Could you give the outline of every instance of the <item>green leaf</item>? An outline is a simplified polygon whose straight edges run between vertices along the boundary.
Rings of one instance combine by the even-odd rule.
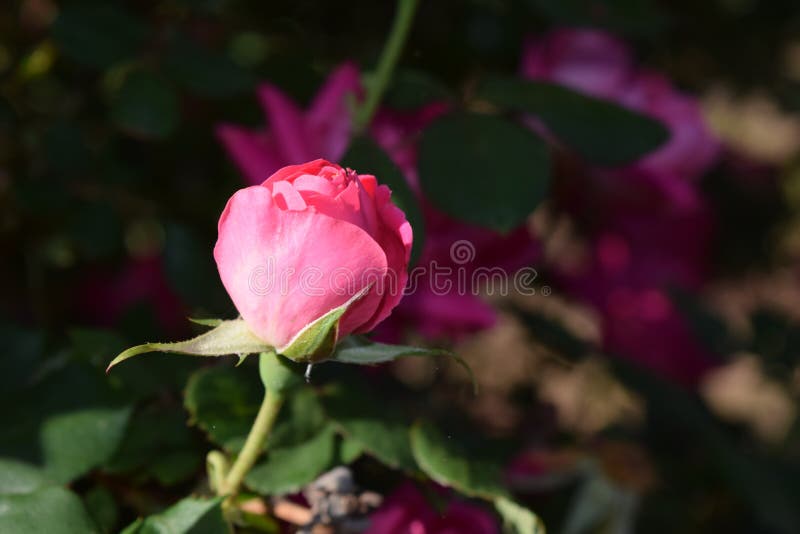
[[[107,359],[109,354],[117,353],[125,348],[126,342],[119,334],[112,330],[89,328],[73,328],[68,331],[69,340],[72,351],[72,356],[76,361],[80,361],[88,363],[97,368],[103,368]]]
[[[665,28],[668,21],[658,3],[651,0],[528,0],[530,4],[535,5],[538,9],[553,25],[575,27],[600,27],[627,34],[652,37],[661,30]]]
[[[111,121],[122,130],[134,136],[149,139],[162,139],[167,137],[175,130],[179,119],[178,100],[172,88],[155,75],[144,71],[136,71],[128,75],[119,91],[113,98],[111,108]]]
[[[210,440],[230,452],[235,452],[240,449],[258,411],[263,394],[263,388],[255,372],[249,373],[226,366],[201,369],[192,375],[187,384],[184,397],[185,406],[191,415],[191,423],[195,424],[207,434]]]
[[[339,321],[346,311],[357,301],[367,294],[373,285],[370,284],[354,295],[346,302],[317,319],[305,327],[286,345],[276,349],[278,353],[294,361],[312,363],[326,359],[331,356],[338,341],[338,331]]]
[[[573,361],[580,361],[589,355],[592,348],[591,344],[584,340],[578,338],[556,320],[545,315],[540,311],[534,311],[515,305],[510,305],[511,310],[527,330],[530,337],[559,355]]]
[[[152,352],[158,352],[177,353],[198,356],[221,356],[237,354],[252,354],[271,350],[272,349],[252,333],[242,319],[222,321],[217,327],[194,338],[186,341],[169,343],[148,343],[129,348],[120,354],[108,365],[106,372],[119,363],[137,355]]]
[[[622,107],[609,101],[586,96],[556,84],[529,81],[518,78],[491,77],[483,81],[478,90],[478,96],[506,109],[534,114],[543,121],[556,136],[591,162],[600,165],[618,165],[631,162],[656,149],[668,139],[669,133],[660,122]]]
[[[384,99],[387,106],[400,110],[416,110],[434,102],[446,102],[453,99],[453,95],[446,85],[426,72],[412,69],[401,69],[394,74]]]
[[[49,478],[61,483],[72,481],[106,462],[114,453],[121,442],[132,408],[124,404],[108,386],[101,373],[87,366],[74,364],[53,373],[33,387],[16,396],[13,403],[5,402],[0,405],[0,418],[3,422],[3,430],[0,434],[0,455],[13,456],[42,466]]]
[[[184,400],[186,408],[191,415],[191,422],[200,428],[208,435],[210,440],[228,452],[235,453],[239,451],[256,416],[263,396],[263,388],[254,372],[228,367],[216,367],[199,370],[192,375],[187,385]],[[315,392],[310,387],[303,387],[292,392],[285,401],[267,442],[267,448],[289,447],[303,443],[320,432],[326,423],[325,414]]]
[[[401,357],[412,356],[429,356],[452,355],[450,351],[443,349],[395,345],[366,341],[351,337],[344,340],[332,357],[334,361],[364,365],[384,363]]]
[[[403,210],[413,230],[413,240],[411,258],[412,265],[418,259],[424,245],[425,229],[423,214],[417,197],[411,189],[401,171],[384,151],[368,137],[360,136],[352,140],[345,155],[342,159],[342,164],[363,173],[374,174],[382,184],[386,184],[392,190],[392,201]]]
[[[0,328],[0,343],[3,348],[3,355],[0,359],[0,397],[13,394],[31,384],[38,368],[41,364],[45,338],[41,331],[26,328],[13,324],[2,324]]]
[[[124,530],[124,534],[224,534],[230,532],[223,517],[221,506],[222,498],[204,499],[190,497],[183,499],[159,514],[150,516],[131,525]]]
[[[587,469],[579,485],[573,494],[569,508],[566,512],[566,519],[561,530],[565,534],[581,534],[607,528],[609,532],[618,532],[626,530],[634,523],[639,502],[634,493],[619,486],[599,470],[592,466]]]
[[[325,412],[316,392],[309,386],[293,391],[284,404],[267,442],[268,449],[289,448],[302,444],[321,432],[327,424]]]
[[[443,349],[407,346],[370,342],[363,342],[353,337],[344,340],[337,349],[331,359],[338,362],[365,365],[377,364],[391,361],[404,357],[424,357],[447,356],[452,357],[467,371],[473,384],[477,389],[477,383],[470,367],[464,359],[448,350]]]
[[[90,515],[103,533],[110,534],[118,520],[119,510],[112,494],[109,490],[102,486],[96,486],[88,491],[84,499],[85,505]]]
[[[61,119],[54,122],[45,133],[42,141],[44,154],[49,167],[61,175],[75,175],[87,171],[92,160],[92,155],[85,141],[83,132],[78,125]]]
[[[229,97],[249,91],[255,85],[255,79],[252,74],[235,63],[224,53],[210,50],[184,36],[177,36],[172,40],[165,58],[165,71],[177,82],[191,91],[200,96],[212,98]]]
[[[425,129],[420,145],[419,168],[422,189],[431,202],[450,215],[460,220],[504,232],[519,226],[545,197],[550,177],[549,155],[545,143],[529,130],[513,122],[494,116],[469,113],[453,113],[438,119]]]
[[[495,507],[498,513],[503,518],[503,531],[507,534],[545,534],[545,530],[544,526],[539,519],[533,512],[526,508],[505,497],[500,497],[495,500]]]
[[[41,469],[30,464],[7,458],[0,458],[0,495],[27,494],[55,484],[41,471]]]
[[[52,35],[65,55],[82,64],[98,68],[104,68],[133,56],[142,45],[147,35],[147,29],[142,22],[114,3],[95,3],[87,5],[69,3],[61,7],[52,28]]]
[[[87,259],[95,260],[108,257],[118,250],[123,240],[123,227],[117,212],[106,203],[82,202],[74,208],[68,230],[73,242],[82,256]]]
[[[197,369],[196,363],[186,358],[161,358],[156,357],[142,359],[135,364],[116,368],[114,372],[106,376],[107,381],[124,392],[129,398],[144,399],[163,395],[165,391],[175,391],[183,388],[192,372]],[[102,372],[107,366],[109,356],[115,354],[115,351],[107,351],[102,354],[102,360],[96,365]],[[129,343],[125,342],[122,346],[123,348]]]
[[[40,534],[44,533],[89,534],[99,532],[77,496],[64,488],[51,486],[40,489],[24,494],[16,494],[0,495],[0,532],[5,532],[17,534]]]
[[[411,428],[411,444],[414,458],[420,467],[430,478],[439,483],[453,488],[467,495],[491,500],[509,495],[501,483],[501,469],[499,465],[480,458],[471,457],[458,441],[445,436],[429,422],[418,422]]]
[[[85,533],[94,533],[98,532],[78,497],[66,489],[59,487],[41,470],[31,465],[11,459],[0,458],[0,531],[18,534],[38,534],[42,532]]]
[[[339,387],[331,390],[323,397],[323,408],[346,439],[359,445],[368,453],[388,466],[412,473],[419,472],[411,451],[408,433],[408,423],[397,416],[386,406],[378,405],[366,395],[350,387],[346,388]]]
[[[112,458],[105,466],[105,470],[114,473],[127,473],[138,481],[144,482],[153,479],[166,486],[172,485],[185,480],[194,474],[202,463],[202,455],[193,433],[187,425],[185,412],[177,406],[154,405],[146,408],[135,413],[126,431],[121,445]]]
[[[46,472],[57,481],[66,482],[74,479],[102,463],[113,455],[124,434],[131,412],[131,408],[98,407],[67,413],[50,415],[43,423],[40,430],[42,453],[45,459]]]
[[[268,450],[266,460],[255,466],[245,478],[245,483],[252,489],[262,494],[271,495],[278,495],[295,492],[315,479],[321,474],[333,466],[335,458],[335,432],[332,426],[326,426],[323,430],[304,442],[295,446]]]
[[[207,310],[209,314],[220,316],[228,315],[232,309],[229,298],[221,282],[213,257],[209,252],[215,243],[207,236],[201,235],[190,226],[173,222],[165,224],[166,237],[163,255],[163,264],[165,273],[170,286],[187,305],[196,310]],[[202,292],[197,290],[203,288]]]
[[[351,439],[341,438],[339,444],[338,450],[339,460],[335,463],[339,464],[348,465],[360,458],[365,451],[363,445],[359,442]]]

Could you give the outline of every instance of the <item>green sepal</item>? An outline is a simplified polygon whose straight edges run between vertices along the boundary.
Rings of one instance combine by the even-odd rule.
[[[129,348],[120,354],[108,365],[106,372],[116,365],[134,356],[150,352],[164,352],[186,354],[197,356],[220,356],[259,353],[273,349],[253,334],[242,319],[221,321],[216,327],[192,339],[184,341],[171,343],[148,343]]]
[[[277,393],[282,394],[290,390],[303,384],[302,373],[297,364],[277,354],[273,351],[262,352],[259,357],[259,370],[261,379],[266,389]]]
[[[297,362],[306,363],[315,363],[327,359],[333,354],[339,335],[339,321],[346,311],[357,301],[367,294],[373,284],[364,288],[342,305],[330,311],[305,327],[285,346],[277,348],[278,353]]]
[[[213,318],[197,318],[187,317],[188,320],[193,323],[198,325],[211,327],[213,328],[219,326],[223,321],[223,319]]]

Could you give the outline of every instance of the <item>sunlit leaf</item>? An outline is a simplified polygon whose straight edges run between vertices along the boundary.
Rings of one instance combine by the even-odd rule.
[[[24,494],[0,495],[0,532],[5,532],[17,534],[39,534],[47,532],[80,533],[90,534],[99,532],[93,521],[87,513],[81,501],[76,495],[61,487],[47,487],[30,493]]]
[[[457,441],[444,434],[429,422],[418,422],[411,428],[411,443],[414,458],[422,470],[436,482],[453,488],[467,495],[493,500],[498,497],[507,496],[508,492],[501,484],[500,466],[480,458],[471,457]]]
[[[90,534],[99,532],[80,500],[75,494],[59,486],[39,469],[31,465],[9,459],[0,459],[0,532],[19,534],[37,534],[45,532],[84,533]]]
[[[388,407],[379,405],[371,401],[365,394],[351,389],[335,388],[323,397],[322,402],[326,412],[346,438],[361,446],[365,451],[387,465],[411,473],[418,471],[411,450],[408,433],[408,423],[395,415]]]
[[[335,459],[335,433],[332,426],[326,426],[322,431],[295,446],[272,449],[268,449],[266,459],[255,466],[245,479],[245,483],[254,490],[260,493],[268,495],[283,494],[295,492],[315,479],[321,474],[332,467]]]
[[[500,497],[495,500],[495,508],[503,520],[503,529],[506,534],[545,534],[545,529],[542,523],[536,515],[530,510],[505,497]]]
[[[187,497],[160,513],[138,521],[126,528],[122,533],[126,534],[225,534],[229,531],[222,514],[221,505],[222,498],[206,499]]]

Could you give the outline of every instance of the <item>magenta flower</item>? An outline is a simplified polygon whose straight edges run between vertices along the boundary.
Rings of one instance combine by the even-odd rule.
[[[595,307],[601,318],[605,348],[615,354],[638,362],[672,379],[685,384],[694,384],[716,360],[696,339],[666,292],[672,287],[690,290],[701,287],[707,278],[713,234],[713,218],[709,208],[693,184],[675,179],[670,182],[684,187],[665,187],[660,178],[643,174],[634,179],[601,173],[583,181],[578,180],[562,193],[567,210],[577,217],[583,215],[586,225],[594,229],[591,236],[590,259],[580,272],[560,272],[558,276],[567,292]]]
[[[524,51],[520,71],[524,77],[558,83],[588,95],[610,100],[663,122],[669,130],[670,138],[664,145],[635,163],[636,168],[649,172],[674,175],[688,180],[702,175],[715,161],[719,153],[719,144],[706,125],[696,98],[679,91],[662,75],[648,69],[636,67],[630,50],[622,41],[602,31],[585,29],[581,30],[561,29],[552,32],[538,39],[529,39]]]
[[[557,182],[556,199],[558,205],[580,222],[590,242],[590,258],[581,272],[556,272],[568,293],[592,305],[599,312],[606,350],[645,365],[679,382],[693,384],[715,360],[699,343],[667,294],[668,288],[698,289],[708,277],[714,218],[695,181],[716,161],[721,148],[706,126],[696,99],[675,89],[661,74],[636,66],[630,49],[620,40],[602,31],[563,29],[527,43],[520,68],[525,77],[557,83],[586,94],[606,99],[659,120],[669,129],[670,138],[661,148],[622,168],[604,169],[574,166]]]
[[[488,328],[495,324],[497,316],[495,309],[476,294],[479,289],[471,284],[480,277],[475,276],[476,271],[497,268],[501,269],[510,275],[521,268],[530,265],[540,257],[540,247],[525,227],[518,228],[505,235],[486,229],[458,222],[423,203],[427,231],[425,246],[418,266],[430,272],[448,268],[450,275],[438,282],[451,284],[454,290],[442,293],[430,277],[424,277],[403,300],[393,316],[377,333],[379,338],[386,341],[397,342],[402,339],[404,330],[411,329],[429,339],[459,339],[468,334]],[[454,244],[469,247],[468,261],[454,257]],[[458,288],[459,278],[468,282],[464,288]]]
[[[382,506],[370,516],[370,525],[364,534],[494,534],[500,532],[492,515],[478,506],[460,500],[450,500],[440,513],[431,505],[413,484],[406,482],[387,497]]]
[[[350,97],[354,101],[361,91],[358,70],[353,63],[345,63],[335,69],[321,88],[306,111],[301,110],[294,101],[270,83],[262,84],[258,90],[259,101],[267,118],[268,129],[254,131],[236,125],[222,124],[217,129],[218,136],[250,184],[260,184],[280,168],[286,166],[320,158],[337,161],[343,156],[351,138]]]

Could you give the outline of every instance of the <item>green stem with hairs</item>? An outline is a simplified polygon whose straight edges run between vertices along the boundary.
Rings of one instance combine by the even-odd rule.
[[[266,441],[274,425],[282,405],[287,396],[302,384],[303,380],[297,365],[272,351],[259,354],[259,373],[265,389],[264,398],[242,449],[232,466],[227,471],[227,463],[221,454],[210,453],[208,457],[209,477],[212,486],[216,485],[217,495],[226,497],[223,506],[227,516],[234,510],[234,500],[240,489],[243,480],[262,452]]]
[[[399,0],[392,28],[380,57],[374,78],[368,88],[364,104],[357,110],[355,122],[356,131],[360,133],[368,126],[379,105],[383,95],[391,79],[395,67],[398,61],[407,37],[419,0]]]
[[[247,437],[243,448],[225,477],[217,492],[221,495],[228,495],[229,499],[235,497],[245,476],[253,466],[263,450],[266,440],[270,433],[284,400],[283,394],[266,388],[264,398],[252,427]]]

